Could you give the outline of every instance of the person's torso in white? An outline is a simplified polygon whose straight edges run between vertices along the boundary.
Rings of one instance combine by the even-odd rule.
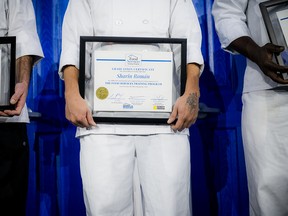
[[[217,7],[217,15],[215,11],[215,15],[222,19],[220,24],[222,29],[220,29],[222,36],[219,37],[224,48],[228,46],[236,37],[243,36],[247,35],[252,37],[255,42],[260,46],[262,46],[269,42],[270,42],[260,9],[258,4],[267,0],[239,0],[235,3],[232,2],[232,0],[220,0],[214,3],[219,5],[225,4],[225,8],[224,11]],[[243,92],[248,92],[269,89],[276,87],[281,85],[274,82],[268,77],[265,75],[263,73],[257,65],[249,60],[247,60],[247,66],[245,72],[244,81]],[[247,21],[247,30],[243,26],[239,27],[239,22],[242,22],[245,26]],[[223,19],[227,16],[226,12],[232,15],[230,19]],[[234,20],[234,14],[236,18],[236,13],[231,13],[237,9],[237,19]],[[246,18],[240,17],[242,13],[246,13]],[[241,6],[237,7],[238,8],[233,8],[236,3]],[[239,31],[243,30],[243,34],[239,36]],[[244,8],[241,12],[241,8],[242,7]],[[216,21],[216,26],[218,25]],[[227,25],[224,23],[227,22]],[[235,30],[234,32],[233,27]],[[231,7],[231,9],[228,8]]]
[[[261,46],[264,46],[265,44],[270,42],[267,32],[259,6],[259,3],[267,1],[265,0],[249,0],[247,10],[246,12],[247,16],[247,24],[250,30],[251,36],[256,43]],[[247,60],[247,65],[245,73],[244,82],[243,92],[249,92],[254,91],[274,88],[278,86],[283,86],[275,82],[265,75],[263,73],[257,65],[249,60]]]
[[[4,0],[0,2],[0,21],[1,19],[0,26],[0,37],[7,35],[8,31],[8,22],[7,18],[8,8],[7,1],[4,1]],[[29,119],[26,104],[24,108],[19,116],[8,117],[4,117],[0,116],[0,123],[9,122],[29,122]]]
[[[41,58],[43,54],[37,33],[35,27],[36,26],[27,25],[27,29],[24,24],[20,29],[12,24],[18,24],[24,22],[28,20],[30,24],[35,23],[34,14],[32,3],[28,0],[23,1],[17,0],[9,1],[9,5],[7,0],[2,0],[0,3],[0,37],[6,36],[10,36],[10,30],[13,29],[13,36],[16,36],[16,56],[20,57],[29,53]],[[25,105],[21,112],[20,116],[6,117],[0,117],[0,123],[5,123],[19,122],[28,123],[29,119],[28,110],[26,104]],[[26,31],[28,28],[31,35],[27,35],[28,39],[30,43],[28,46],[26,42],[22,42],[22,37],[26,37],[26,36],[20,35],[22,30]],[[8,16],[13,18],[13,22],[9,25],[13,25],[8,28],[9,21],[7,20]],[[22,16],[23,13],[27,14],[27,16]],[[33,22],[30,21],[33,20]]]
[[[158,37],[169,37],[170,19],[171,8],[170,1],[163,0],[155,1],[139,1],[141,0],[133,1],[128,0],[120,1],[113,1],[100,0],[96,1],[88,1],[91,8],[91,14],[93,26],[93,35],[111,36]],[[136,134],[140,135],[166,133],[174,133],[174,132],[169,125],[141,125],[111,124],[99,124],[96,126],[89,130],[82,128],[78,128],[76,135],[77,136],[94,133],[99,134]],[[177,133],[189,134],[189,130],[187,129]],[[198,23],[198,20],[194,21]]]

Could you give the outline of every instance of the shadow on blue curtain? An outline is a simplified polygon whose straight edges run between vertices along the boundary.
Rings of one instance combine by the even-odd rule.
[[[233,57],[222,51],[215,31],[211,14],[211,7],[214,0],[193,0],[198,13],[203,35],[203,44],[202,49],[205,61],[205,69],[200,80],[201,95],[200,102],[206,106],[219,109],[220,113],[209,113],[198,121],[190,130],[191,136],[191,166],[193,216],[248,216],[248,197],[244,158],[240,128],[241,128],[241,95],[245,62],[244,57]],[[63,17],[69,0],[51,0],[47,1],[33,0],[37,21],[37,26],[45,57],[36,67],[32,76],[28,99],[28,105],[32,112],[30,113],[31,119],[28,129],[30,145],[30,166],[29,189],[27,207],[27,216],[81,216],[85,214],[79,165],[79,143],[75,137],[75,127],[65,120],[65,103],[63,93],[63,83],[59,78],[57,72],[61,46],[61,29]]]
[[[85,215],[85,211],[82,193],[82,189],[79,165],[79,143],[75,136],[75,127],[70,124],[65,118],[65,103],[63,95],[63,82],[59,79],[58,72],[58,65],[61,48],[61,29],[63,17],[67,6],[68,0],[51,0],[47,1],[33,0],[36,15],[38,31],[45,57],[36,67],[34,70],[29,91],[29,95],[27,104],[31,110],[30,116],[31,122],[28,128],[30,147],[30,167],[29,188],[27,206],[27,215],[32,216],[56,216],[61,215],[78,216]]]
[[[203,39],[202,50],[205,62],[205,68],[200,79],[200,90],[201,94],[200,101],[208,107],[218,108],[220,112],[216,114],[208,114],[204,119],[199,119],[195,125],[190,129],[191,135],[192,199],[193,201],[193,215],[202,216],[249,216],[247,180],[241,133],[241,112],[242,108],[241,97],[243,82],[244,71],[246,63],[242,56],[231,56],[222,50],[215,30],[211,11],[213,0],[193,0],[196,7],[202,31]]]

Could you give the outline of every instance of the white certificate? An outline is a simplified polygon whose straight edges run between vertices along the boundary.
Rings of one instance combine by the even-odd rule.
[[[99,51],[95,50],[93,54],[93,61],[92,65],[94,73],[94,111],[118,111],[163,112],[171,112],[172,108],[172,87],[173,65],[173,56],[172,52],[142,51],[144,52],[118,51]]]
[[[278,20],[280,24],[280,26],[286,42],[287,45],[288,43],[288,9],[284,10],[276,12]]]

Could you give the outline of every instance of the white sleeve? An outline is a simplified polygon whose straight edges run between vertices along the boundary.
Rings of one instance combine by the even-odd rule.
[[[80,36],[93,36],[93,27],[92,23],[91,10],[88,0],[70,0],[64,17],[62,31],[62,51],[60,59],[59,72],[60,78],[63,78],[63,73],[62,68],[66,65],[75,65],[79,70],[79,60],[80,40]]]
[[[9,5],[8,36],[16,36],[16,58],[27,55],[32,55],[36,57],[35,62],[43,57],[43,53],[40,42],[37,32],[36,27],[36,23],[33,5],[31,0],[12,0],[14,1],[9,1]]]
[[[250,32],[247,25],[247,18],[245,12],[247,8],[249,0],[215,0],[213,5],[212,12],[215,22],[215,27],[221,44],[224,49],[228,47],[231,42],[240,37],[245,36],[250,36]]]
[[[187,63],[198,63],[199,65],[203,65],[203,58],[202,54],[201,49],[202,36],[199,22],[192,0],[173,0],[171,6],[171,12],[170,33],[170,37],[175,38],[187,38]]]

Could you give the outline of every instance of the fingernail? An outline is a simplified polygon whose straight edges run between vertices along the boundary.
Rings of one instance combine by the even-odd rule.
[[[16,102],[16,100],[15,99],[11,99],[10,102],[11,104],[15,104]]]

